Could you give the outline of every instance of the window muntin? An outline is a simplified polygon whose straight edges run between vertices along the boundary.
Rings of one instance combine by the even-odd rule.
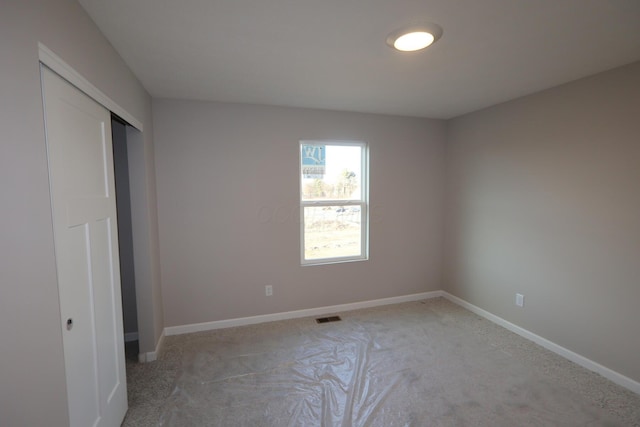
[[[365,260],[368,256],[368,213],[367,144],[362,142],[322,141],[300,141],[301,261],[303,265]]]

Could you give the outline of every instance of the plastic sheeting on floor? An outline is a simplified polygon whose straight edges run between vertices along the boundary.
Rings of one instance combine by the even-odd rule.
[[[394,310],[387,318],[378,309],[377,316],[369,318],[366,311],[354,316],[344,316],[344,321],[319,325],[308,319],[253,326],[193,335],[184,342],[182,369],[161,416],[161,426],[408,426],[489,425],[493,426],[534,425],[600,425],[607,419],[598,408],[587,405],[578,395],[535,375],[518,360],[456,324],[456,320],[417,303],[402,311]]]
[[[245,348],[235,356],[229,347],[226,351],[200,352],[185,363],[185,368],[177,383],[172,400],[173,406],[164,413],[163,425],[218,425],[222,426],[241,425],[306,426],[323,425],[363,425],[380,415],[385,398],[397,388],[406,369],[398,369],[393,360],[387,357],[389,352],[375,343],[375,339],[363,331],[346,334],[330,334],[336,325],[317,325],[318,330],[301,337],[298,345],[284,347],[278,340],[272,341],[272,347],[258,344],[255,349]]]

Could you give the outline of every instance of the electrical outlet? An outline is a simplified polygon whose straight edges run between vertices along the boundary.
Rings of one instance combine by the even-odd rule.
[[[265,295],[268,296],[272,296],[273,294],[273,289],[272,285],[266,285],[265,288]]]
[[[524,295],[522,294],[518,294],[517,292],[515,302],[518,307],[523,307],[524,305]]]

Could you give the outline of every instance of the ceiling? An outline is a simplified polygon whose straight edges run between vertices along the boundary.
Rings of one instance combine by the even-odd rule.
[[[191,99],[315,108],[436,118],[450,118],[635,61],[640,60],[640,0],[172,0],[78,0],[153,97]],[[435,22],[443,28],[442,39],[422,52],[404,53],[395,51],[385,44],[386,37],[398,28],[421,22]]]

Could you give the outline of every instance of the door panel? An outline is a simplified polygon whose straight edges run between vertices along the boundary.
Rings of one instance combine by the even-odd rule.
[[[71,426],[119,426],[127,409],[127,404],[117,232],[115,192],[110,121],[110,112],[44,66],[42,76],[54,235],[63,336],[64,353]]]

